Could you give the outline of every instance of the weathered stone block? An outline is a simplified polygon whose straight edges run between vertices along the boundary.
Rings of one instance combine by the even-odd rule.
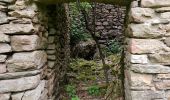
[[[165,13],[161,13],[160,16],[161,18],[166,19],[170,19],[170,12],[163,12]]]
[[[0,53],[7,53],[12,51],[11,48],[12,47],[8,44],[4,43],[0,43]]]
[[[16,92],[28,90],[33,89],[37,87],[40,81],[40,77],[38,74],[37,76],[25,77],[17,79],[7,80],[1,80],[0,83],[0,93],[12,92]]]
[[[49,36],[48,39],[48,43],[54,43],[55,37],[56,36]]]
[[[11,79],[20,78],[25,77],[34,76],[40,74],[40,71],[38,70],[34,70],[36,71],[29,71],[21,72],[7,73],[0,74],[0,80]]]
[[[6,64],[0,64],[0,74],[5,73],[7,71],[6,66]]]
[[[131,21],[136,22],[145,22],[149,20],[150,20],[156,16],[155,13],[154,9],[148,8],[143,8],[138,7],[134,8],[131,8],[130,14],[131,16]]]
[[[162,8],[157,8],[155,11],[159,13],[166,12],[170,12],[170,7],[160,7]]]
[[[48,67],[50,68],[54,68],[55,64],[55,61],[48,61]]]
[[[158,74],[157,77],[159,79],[170,79],[170,74]]]
[[[158,28],[161,26],[155,26],[148,24],[130,24],[128,27],[128,35],[131,37],[147,38],[152,38],[161,37],[165,35],[166,33],[166,29],[164,29]]]
[[[20,92],[22,93],[15,93],[11,95],[12,100],[22,100],[22,99],[24,92]]]
[[[157,63],[165,65],[170,65],[170,52],[165,52],[167,53],[160,53],[150,54],[149,56],[149,60],[153,63]]]
[[[6,13],[0,11],[0,24],[3,24],[8,22],[7,16]]]
[[[141,3],[142,7],[161,7],[170,6],[170,1],[168,0],[141,0]]]
[[[27,70],[40,69],[47,61],[47,54],[43,51],[36,51],[32,52],[28,52],[16,53],[13,55],[11,59],[7,60],[7,68],[9,72],[11,72]]]
[[[144,73],[151,74],[164,73],[170,73],[170,67],[160,65],[156,65],[152,64],[154,65],[149,65],[135,64],[134,66],[134,63],[131,67],[131,70],[138,73]]]
[[[3,33],[12,35],[17,34],[33,34],[33,33],[35,30],[32,24],[5,24],[0,26],[1,33]]]
[[[24,9],[26,10],[17,10],[9,12],[8,14],[11,16],[19,18],[32,18],[37,14],[33,11],[35,10],[28,9]]]
[[[2,5],[0,5],[0,11],[2,11],[6,12],[7,11],[7,7]]]
[[[162,90],[166,90],[170,89],[170,80],[163,80],[160,82],[155,83],[156,88]]]
[[[166,45],[170,47],[170,37],[167,37],[164,42],[165,42]]]
[[[5,42],[10,42],[10,40],[9,36],[2,33],[0,33],[0,42],[4,43]]]
[[[130,56],[131,62],[131,63],[138,64],[144,64],[148,63],[148,59],[147,55],[132,55]]]
[[[56,50],[47,50],[47,54],[52,55],[56,53]]]
[[[41,94],[43,92],[45,85],[45,81],[41,81],[39,85],[36,87],[38,88],[28,91],[25,92],[22,98],[22,100],[40,100]]]
[[[0,0],[0,2],[11,3],[15,1],[16,0]]]
[[[49,44],[47,48],[49,50],[55,50],[56,46],[55,44]]]
[[[15,51],[29,51],[38,49],[42,48],[40,47],[41,45],[41,41],[40,37],[39,37],[36,35],[31,35],[27,36],[27,35],[22,36],[16,35],[18,36],[11,36],[11,42],[12,50]]]
[[[130,50],[127,50],[134,54],[138,54],[153,53],[158,53],[164,51],[170,51],[170,48],[168,47],[162,42],[158,40],[154,39],[130,39],[129,42],[129,47],[128,49]]]
[[[7,55],[0,55],[0,61],[1,63],[6,61]]]
[[[139,74],[131,72],[130,73],[130,80],[127,81],[130,81],[130,85],[131,89],[141,90],[150,89],[152,87],[153,87],[152,81],[152,77],[154,76],[150,75],[144,74]]]
[[[149,90],[147,91],[132,91],[131,96],[132,94],[132,100],[152,100],[163,99],[165,94],[165,92],[163,91],[153,91]]]
[[[0,94],[0,100],[10,100],[10,93],[5,93],[7,94]]]
[[[56,56],[54,55],[48,55],[48,60],[56,61],[54,60],[56,60]]]

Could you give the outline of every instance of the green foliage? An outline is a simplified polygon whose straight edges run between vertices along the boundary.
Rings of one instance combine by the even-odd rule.
[[[73,85],[66,85],[66,91],[71,98],[71,100],[80,100],[78,96],[76,94],[76,87]]]
[[[100,75],[100,72],[103,74],[103,72],[101,72],[102,68],[102,64],[101,63],[97,63],[94,61],[90,61],[82,59],[72,59],[71,63],[70,64],[70,72],[72,72],[76,73],[76,74],[75,78],[80,81],[84,81],[85,82],[89,80],[96,80],[97,76],[98,78],[100,77],[104,77],[102,76],[104,75]]]
[[[74,96],[76,97],[72,97],[71,100],[80,100],[78,96]]]
[[[66,91],[70,97],[76,97],[76,87],[73,85],[67,85],[66,87]]]
[[[78,7],[76,3],[70,3],[70,6],[69,6],[71,10],[70,11],[70,19],[71,17],[70,21],[71,19],[70,25],[71,23],[70,28],[70,39],[71,45],[73,45],[79,42],[80,41],[86,41],[89,37],[90,39],[90,36],[86,31],[85,25],[83,17],[80,13]],[[81,5],[88,11],[91,7],[91,5],[89,3],[85,2],[81,3]]]
[[[111,40],[108,44],[107,49],[106,47],[107,52],[111,52],[112,54],[116,54],[120,53],[123,49],[121,43],[115,40]]]
[[[89,86],[88,91],[89,95],[96,96],[98,96],[100,94],[100,90],[99,86],[95,85],[90,87]]]

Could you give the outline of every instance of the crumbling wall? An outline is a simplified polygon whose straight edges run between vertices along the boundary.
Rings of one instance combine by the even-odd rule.
[[[124,22],[126,10],[126,7],[122,7],[117,5],[105,4],[101,3],[97,3],[96,8],[96,30],[98,34],[99,41],[101,44],[105,44],[109,42],[111,40],[113,40],[117,38],[118,42],[119,41],[123,38],[124,26]]]
[[[131,8],[129,14],[129,25],[128,25],[126,34],[127,36],[126,40],[127,46],[126,50],[125,75],[125,86],[126,100],[169,100],[170,98],[170,90],[169,92],[170,84],[170,66],[169,68],[170,62],[170,40],[169,42],[170,37],[169,33],[170,25],[169,23],[170,19],[170,0],[137,0],[132,2]]]
[[[66,15],[63,4],[60,4],[61,14],[56,11],[58,19],[58,15],[65,17],[60,17],[61,22],[66,24],[58,24],[57,28],[53,23],[57,24],[56,20],[51,21],[52,15],[47,16],[50,9],[46,7],[46,10],[42,11],[34,4],[30,5],[26,5],[24,0],[0,0],[0,100],[57,100],[57,97],[59,97],[59,91],[60,83],[63,78],[65,74],[65,70],[67,66],[67,62],[69,57],[69,46],[68,48],[69,41],[69,37],[68,35],[66,19],[61,19],[66,17]],[[56,6],[53,8],[57,9]]]

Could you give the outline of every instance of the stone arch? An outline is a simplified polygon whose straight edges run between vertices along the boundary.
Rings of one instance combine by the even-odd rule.
[[[67,22],[66,7],[62,4],[52,5],[48,6],[47,12],[41,12],[34,4],[30,6],[26,5],[24,0],[0,0],[0,100],[49,100],[47,99],[57,100],[59,87],[62,85],[63,79],[69,56],[69,39]],[[126,100],[168,100],[170,97],[169,85],[170,81],[170,70],[169,66],[170,58],[169,28],[170,10],[170,0],[136,0],[131,3],[128,22],[126,34],[125,49],[125,94]]]

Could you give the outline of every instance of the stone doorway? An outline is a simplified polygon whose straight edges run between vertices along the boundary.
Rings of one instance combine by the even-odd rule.
[[[69,40],[66,11],[63,4],[51,5],[47,7],[49,10],[42,11],[34,4],[30,6],[26,5],[24,0],[1,0],[0,3],[0,64],[0,100],[49,100],[47,99],[55,100],[59,95],[59,88],[64,80],[65,67],[67,67],[69,55],[69,44]],[[170,79],[169,75],[170,71],[169,64],[170,61],[169,56],[170,53],[169,36],[170,0],[134,0],[131,4],[127,26],[125,46],[125,94],[126,100],[167,100],[170,98],[169,87]],[[57,10],[53,12],[54,9]]]

